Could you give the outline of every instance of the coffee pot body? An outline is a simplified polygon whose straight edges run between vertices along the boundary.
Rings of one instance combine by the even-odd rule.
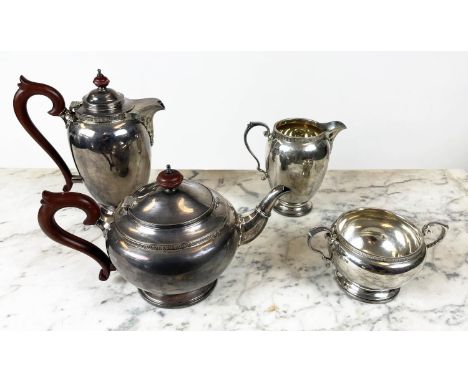
[[[94,81],[96,88],[83,97],[82,101],[72,102],[69,108],[65,107],[64,99],[57,90],[47,85],[33,82],[21,76],[18,90],[14,98],[14,108],[18,119],[26,130],[51,157],[59,167],[65,179],[64,191],[69,191],[75,182],[83,182],[93,197],[105,208],[113,208],[126,196],[148,182],[151,164],[151,146],[153,142],[153,114],[165,108],[161,101],[155,98],[150,98],[134,100],[125,98],[121,93],[107,87],[109,80],[99,71]],[[53,102],[53,107],[49,114],[61,117],[65,122],[72,155],[79,175],[72,175],[67,165],[55,149],[41,134],[28,115],[27,106],[28,98],[39,94],[47,97]]]

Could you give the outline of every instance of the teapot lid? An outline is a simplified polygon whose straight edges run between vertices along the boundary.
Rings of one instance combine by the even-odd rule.
[[[184,180],[182,175],[179,171],[171,169],[169,164],[167,168],[159,173],[155,182],[142,187],[130,196],[126,198],[116,213],[116,223],[121,230],[133,232],[130,236],[135,236],[135,225],[140,224],[148,228],[164,228],[179,227],[195,223],[210,213],[214,207],[214,198],[210,189],[197,182]]]
[[[114,116],[117,114],[122,114],[127,112],[134,107],[134,103],[130,100],[124,97],[124,95],[112,89],[107,87],[111,81],[107,77],[103,75],[99,68],[97,75],[93,81],[97,88],[93,90],[83,97],[80,107],[75,111],[78,115],[94,117],[99,116]]]

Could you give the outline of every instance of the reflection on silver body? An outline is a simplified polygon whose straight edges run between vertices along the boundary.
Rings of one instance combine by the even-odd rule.
[[[382,303],[390,301],[398,294],[400,287],[414,277],[422,268],[426,254],[426,249],[435,245],[443,239],[448,228],[445,224],[434,222],[426,224],[420,231],[412,224],[403,218],[386,210],[366,208],[354,210],[344,213],[335,221],[330,229],[326,227],[316,227],[309,231],[308,242],[309,246],[312,250],[321,254],[328,261],[332,261],[336,269],[336,277],[339,284],[350,296],[362,301],[372,303]],[[320,232],[327,232],[329,256],[325,256],[322,252],[314,248],[311,243],[312,237]],[[427,245],[424,241],[424,236],[430,232],[429,227],[436,225],[441,227],[440,236],[433,242]]]
[[[249,242],[257,237],[265,226],[271,211],[278,197],[288,191],[287,187],[279,186],[274,188],[254,210],[243,214],[238,214],[230,203],[218,193],[197,182],[185,180],[174,189],[166,189],[155,183],[148,184],[126,198],[117,208],[113,216],[104,216],[101,225],[106,237],[106,245],[111,261],[126,280],[137,287],[144,298],[152,304],[167,308],[187,306],[199,302],[212,291],[218,278],[231,261],[238,246]]]
[[[281,184],[288,186],[292,191],[280,198],[275,207],[275,211],[286,216],[302,216],[311,211],[312,207],[311,199],[320,187],[326,172],[334,138],[341,131],[347,127],[340,122],[321,123],[306,119],[286,119],[275,123],[272,134],[266,124],[259,122],[253,122],[249,123],[244,135],[244,141],[248,150],[257,162],[257,168],[269,181],[271,187]],[[247,142],[247,135],[254,126],[262,126],[266,129],[265,134],[267,138],[266,153],[266,171],[260,169],[260,163],[251,150]]]
[[[78,171],[82,179],[89,191],[98,202],[105,207],[116,206],[123,198],[148,182],[150,173],[151,161],[151,146],[153,142],[153,127],[152,118],[157,111],[163,110],[164,106],[160,100],[153,98],[130,100],[106,85],[98,87],[86,95],[81,102],[72,102],[70,108],[63,113],[62,117],[66,122],[72,154]],[[99,72],[97,78],[103,75]]]

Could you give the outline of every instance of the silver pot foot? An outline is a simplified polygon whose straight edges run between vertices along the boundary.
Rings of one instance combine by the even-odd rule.
[[[312,202],[298,203],[290,203],[279,200],[274,206],[274,210],[278,213],[285,216],[294,217],[299,217],[303,216],[307,214],[311,211],[313,206]]]
[[[373,290],[365,288],[355,283],[350,281],[338,272],[335,272],[335,276],[337,281],[339,285],[349,296],[362,302],[375,304],[380,303],[386,303],[392,300],[399,294],[400,288],[395,289],[383,290]]]
[[[193,291],[185,293],[178,294],[164,295],[160,295],[149,292],[139,289],[138,290],[141,295],[143,299],[151,304],[161,308],[181,308],[190,306],[198,303],[208,297],[216,286],[217,280],[203,287]]]

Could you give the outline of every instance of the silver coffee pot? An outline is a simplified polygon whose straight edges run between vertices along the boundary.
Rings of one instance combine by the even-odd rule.
[[[73,192],[53,193],[44,190],[38,217],[41,228],[52,240],[87,254],[99,263],[101,267],[99,278],[106,281],[111,271],[116,270],[129,282],[137,287],[145,300],[159,307],[171,308],[192,305],[207,297],[214,287],[218,278],[230,263],[238,247],[255,239],[264,229],[276,200],[288,191],[288,187],[280,186],[273,188],[255,209],[241,214],[236,212],[231,204],[217,192],[197,182],[183,179],[182,173],[168,167],[165,171],[160,172],[155,182],[142,187],[124,199],[112,213],[102,211],[93,199],[83,194]],[[107,255],[95,245],[65,231],[57,225],[54,216],[57,211],[67,207],[77,207],[87,214],[84,224],[98,226],[103,230],[106,240]]]
[[[153,116],[157,111],[165,109],[163,103],[157,98],[133,99],[125,98],[122,94],[108,87],[110,80],[99,71],[93,82],[97,87],[83,97],[81,101],[72,102],[68,110],[62,96],[57,90],[47,85],[30,81],[21,75],[17,91],[14,97],[14,108],[17,118],[25,129],[33,138],[53,159],[63,174],[66,183],[62,190],[69,191],[72,187],[73,183],[83,181],[90,193],[105,208],[114,207],[126,196],[147,183],[149,179],[151,163],[151,146],[153,142]],[[44,137],[30,119],[27,109],[27,102],[33,95],[44,95],[52,101],[53,106],[49,113],[54,116],[60,116],[65,122],[73,158],[79,175],[72,175],[68,167],[56,150]]]
[[[310,212],[312,208],[311,199],[320,187],[326,172],[334,140],[338,133],[347,128],[343,123],[336,121],[325,123],[321,123],[308,119],[297,118],[280,120],[275,124],[272,133],[267,125],[261,122],[252,122],[248,124],[244,134],[244,142],[249,152],[257,162],[257,170],[263,174],[263,179],[268,179],[271,188],[282,183],[292,190],[286,195],[282,196],[274,207],[275,211],[283,215],[297,217],[302,216]],[[263,126],[266,130],[264,134],[267,138],[266,149],[266,170],[261,169],[259,161],[252,151],[247,141],[248,132],[255,126]]]

